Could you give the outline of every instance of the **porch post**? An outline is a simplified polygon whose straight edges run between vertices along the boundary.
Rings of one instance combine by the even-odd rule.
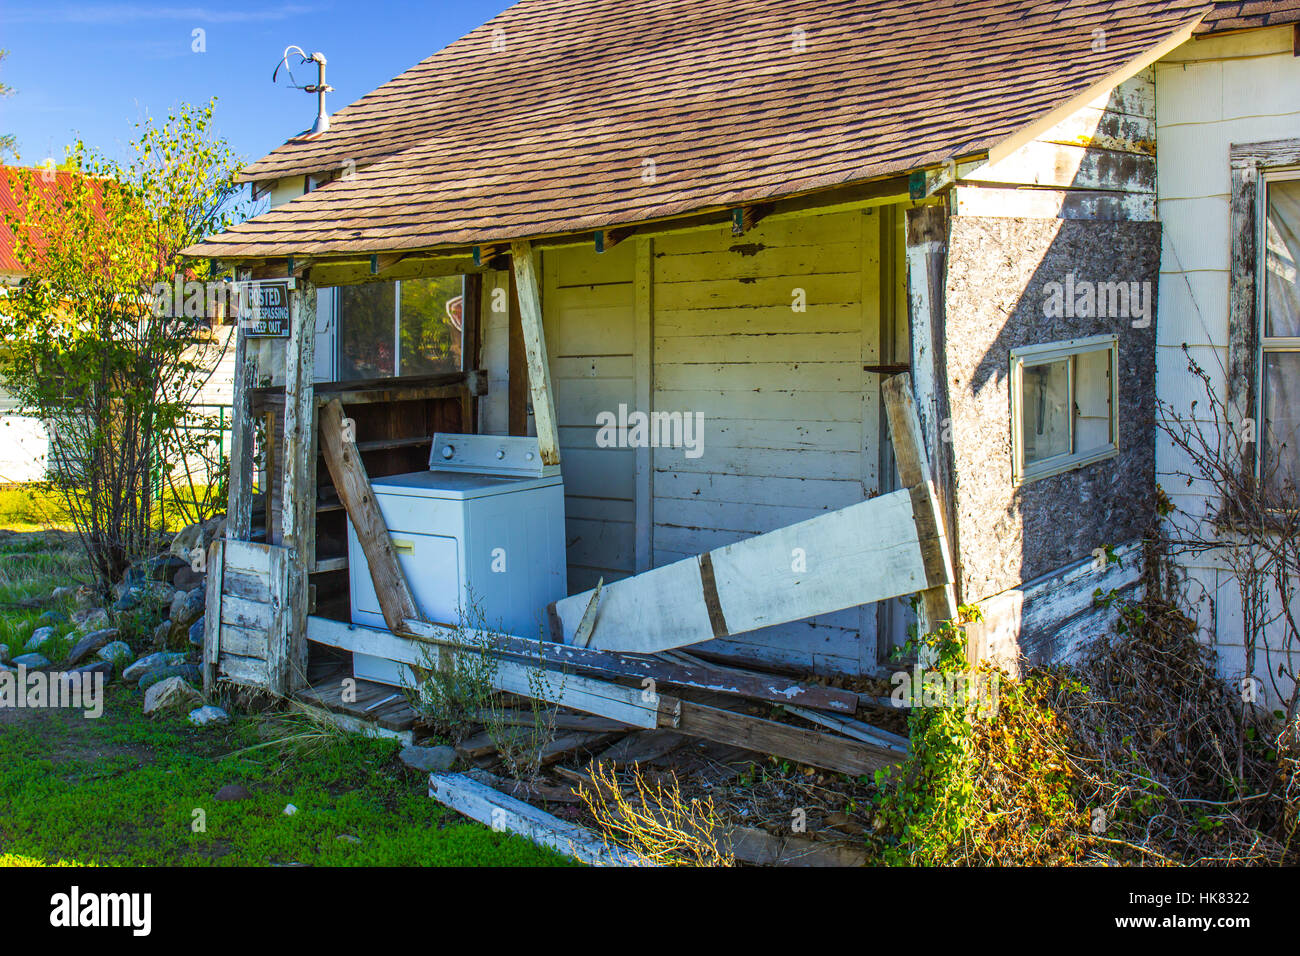
[[[272,648],[267,660],[271,691],[282,694],[305,683],[307,650],[306,632],[309,609],[309,574],[311,566],[316,512],[316,414],[314,388],[314,354],[316,315],[316,286],[302,278],[290,292],[290,336],[287,342],[283,453],[283,485],[281,542],[290,552],[282,634],[271,634]]]
[[[539,285],[535,256],[530,242],[525,240],[511,243],[512,265],[516,282],[525,349],[527,356],[531,397],[542,462],[549,465],[559,464],[560,458],[555,410],[543,328]]]

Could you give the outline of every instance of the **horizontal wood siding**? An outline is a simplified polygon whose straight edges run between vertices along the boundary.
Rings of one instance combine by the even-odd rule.
[[[618,413],[620,403],[635,409],[634,366],[634,243],[625,242],[598,254],[591,245],[557,249],[543,253],[542,276],[543,322],[553,384],[566,495],[565,504],[569,588],[571,593],[594,587],[598,579],[616,580],[635,572],[635,465],[633,449],[597,447],[597,416],[603,412]]]
[[[879,213],[851,211],[760,224],[738,239],[721,229],[656,238],[653,259],[653,410],[704,415],[702,454],[682,448],[653,449],[653,562],[656,567],[860,501],[877,490],[878,409],[876,376],[862,367],[878,360]],[[867,617],[874,638],[874,613],[851,610],[699,645],[702,652],[830,672],[857,672],[864,664],[863,622]],[[793,309],[800,289],[807,309]]]

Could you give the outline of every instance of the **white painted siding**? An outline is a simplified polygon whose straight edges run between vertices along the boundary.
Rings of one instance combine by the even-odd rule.
[[[625,448],[597,447],[597,415],[605,411],[617,415],[621,403],[631,409],[637,406],[633,373],[635,242],[624,242],[599,255],[588,245],[546,251],[542,265],[543,320],[554,390],[565,487],[565,506],[569,592],[591,589],[602,576],[607,583],[635,572],[635,451]]]
[[[656,238],[653,259],[653,406],[656,411],[700,412],[704,417],[704,447],[699,458],[688,457],[684,449],[666,448],[653,451],[653,561],[658,566],[863,500],[878,490],[878,376],[862,367],[879,362],[880,212],[851,211],[764,223],[737,240],[721,229]],[[851,610],[702,645],[705,650],[830,672],[856,670],[875,664],[875,609]],[[791,309],[798,289],[806,296],[806,312]]]
[[[1230,144],[1300,137],[1300,59],[1293,56],[1293,33],[1288,27],[1189,42],[1156,65],[1159,212],[1164,225],[1158,320],[1157,391],[1161,398],[1187,415],[1195,398],[1205,405],[1201,384],[1186,370],[1183,342],[1211,376],[1221,396],[1226,391],[1224,371],[1227,365],[1230,198],[1228,153]],[[1235,584],[1211,554],[1187,563],[1196,598],[1204,597],[1197,610],[1201,622],[1218,647],[1222,671],[1240,678],[1245,655]],[[1178,507],[1192,514],[1204,513],[1207,503],[1203,487],[1188,487],[1173,474],[1183,468],[1168,438],[1157,442],[1157,477]],[[1260,663],[1259,674],[1267,688],[1272,686]]]

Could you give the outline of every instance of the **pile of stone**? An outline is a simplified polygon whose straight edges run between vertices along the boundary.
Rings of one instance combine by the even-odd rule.
[[[0,644],[0,670],[15,670],[20,665],[31,671],[57,667],[66,671],[103,674],[110,681],[115,673],[143,693],[145,714],[153,715],[185,711],[196,727],[226,723],[230,718],[221,708],[205,704],[195,685],[201,681],[200,662],[203,640],[206,591],[206,570],[203,559],[211,542],[224,533],[224,518],[220,517],[187,527],[174,538],[169,551],[129,568],[115,588],[116,598],[109,609],[93,606],[94,594],[88,589],[56,588],[50,598],[60,604],[70,599],[83,606],[69,615],[57,609],[44,612],[30,629],[20,653],[12,656],[8,645]],[[112,619],[151,607],[166,607],[168,617],[154,629],[152,651],[137,658],[131,647],[121,639]]]

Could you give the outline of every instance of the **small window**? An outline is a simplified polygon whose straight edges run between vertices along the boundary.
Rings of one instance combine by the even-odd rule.
[[[1297,270],[1300,263],[1300,179],[1266,179],[1264,192],[1265,212],[1263,219],[1264,281],[1262,285],[1263,334],[1260,338],[1262,378],[1261,396],[1264,427],[1261,437],[1261,470],[1270,487],[1278,491],[1290,484],[1300,485],[1300,277]]]
[[[450,276],[341,287],[338,291],[338,380],[343,381],[421,375],[462,370],[462,329],[463,276]]]
[[[1011,354],[1012,420],[1014,449],[1013,474],[1015,482],[1025,482],[1064,472],[1117,454],[1117,337],[1111,334],[1083,339],[1015,349]]]

